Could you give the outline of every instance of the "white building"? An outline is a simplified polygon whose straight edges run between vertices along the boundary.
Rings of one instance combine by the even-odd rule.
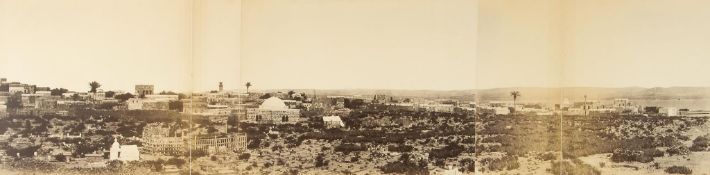
[[[450,104],[418,104],[416,105],[418,109],[422,109],[426,111],[435,112],[444,112],[449,113],[454,112],[454,110],[455,106]]]
[[[129,110],[168,110],[169,108],[169,101],[171,100],[165,99],[152,99],[144,98],[146,99],[136,98],[131,98],[126,101],[128,111]]]
[[[11,94],[14,94],[18,92],[21,93],[25,93],[25,85],[19,84],[10,84],[8,89]]]
[[[510,114],[510,109],[507,107],[497,107],[493,108],[493,109],[496,115],[506,115]]]
[[[117,141],[117,139],[114,139],[114,143],[112,145],[110,149],[109,160],[134,161],[139,159],[139,151],[137,145],[120,145]]]
[[[300,110],[296,109],[290,109],[286,106],[285,102],[277,97],[272,97],[267,99],[257,108],[247,108],[247,121],[251,122],[262,123],[273,123],[277,124],[290,123],[297,123],[300,116]]]
[[[616,98],[618,99],[614,99],[613,102],[614,107],[632,107],[632,105],[629,99],[623,98]]]
[[[664,107],[660,109],[659,108],[659,113],[664,115],[667,116],[679,116],[679,109],[674,107]]]
[[[327,128],[334,128],[345,127],[345,125],[339,116],[324,116],[322,117],[324,124],[324,126]]]

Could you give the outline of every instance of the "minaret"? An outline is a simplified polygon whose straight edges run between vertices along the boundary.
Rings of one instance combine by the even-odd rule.
[[[223,90],[223,82],[219,82],[219,92],[222,92]]]

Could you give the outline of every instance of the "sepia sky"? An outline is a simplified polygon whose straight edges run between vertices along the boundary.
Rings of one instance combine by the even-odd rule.
[[[243,88],[244,82],[251,81],[256,89],[291,88],[339,89],[344,88],[410,89],[474,89],[524,86],[529,87],[590,86],[601,87],[710,86],[710,80],[701,76],[710,73],[704,66],[710,64],[710,31],[710,12],[702,8],[710,6],[710,1],[694,0],[681,1],[663,0],[534,0],[460,0],[444,1],[422,0],[302,0],[288,1],[266,0],[218,0],[202,1],[180,0],[0,0],[0,77],[44,86],[63,87],[79,91],[88,91],[88,81],[100,81],[105,89],[133,90],[134,84],[156,84],[156,90],[213,90],[221,80],[227,89]]]
[[[271,0],[248,0],[243,4],[242,29],[242,64],[241,77],[243,82],[250,81],[254,83],[256,88],[323,88],[330,89],[353,88],[404,89],[434,89],[438,90],[473,89],[475,85],[473,70],[475,66],[477,6],[477,1],[465,0],[433,1],[429,0],[305,0],[285,1]]]
[[[515,0],[480,0],[479,4],[478,65],[477,88],[485,88],[530,86],[541,87],[569,86],[580,87],[629,87],[710,86],[710,79],[701,77],[710,73],[710,69],[703,68],[710,63],[710,29],[710,12],[705,8],[710,6],[710,1],[698,0],[679,1],[675,0],[542,0],[535,1]]]
[[[43,86],[62,87],[77,91],[89,91],[88,82],[95,80],[103,84],[103,89],[133,90],[134,84],[155,84],[158,91],[166,89],[187,90],[190,86],[191,30],[191,2],[187,0],[87,0],[0,0],[0,77],[5,77],[12,81],[18,81]]]
[[[476,1],[461,0],[444,2],[425,0],[363,0],[357,1],[337,0],[263,1],[216,0],[205,1],[167,0],[146,1],[137,0],[0,0],[0,47],[1,75],[11,80],[55,87],[65,87],[79,91],[88,90],[88,81],[96,80],[103,84],[103,89],[119,89],[132,91],[133,84],[156,84],[156,90],[215,90],[218,81],[224,81],[227,89],[242,88],[243,82],[250,81],[259,89],[280,88],[374,88],[415,89],[472,89],[474,85],[472,70],[475,60]]]

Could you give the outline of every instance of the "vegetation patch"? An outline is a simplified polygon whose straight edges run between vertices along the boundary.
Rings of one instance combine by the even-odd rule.
[[[690,168],[683,166],[671,166],[666,169],[665,172],[671,174],[692,174],[692,170]]]

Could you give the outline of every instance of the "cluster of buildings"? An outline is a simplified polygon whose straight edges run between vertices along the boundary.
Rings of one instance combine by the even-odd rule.
[[[170,110],[170,102],[179,101],[179,95],[175,94],[155,94],[154,85],[136,85],[133,97],[122,101],[114,97],[127,93],[118,91],[104,91],[98,88],[96,92],[75,92],[64,89],[51,89],[48,87],[43,87],[15,82],[8,82],[5,77],[0,80],[0,117],[6,116],[11,112],[18,115],[43,115],[47,114],[68,115],[72,108],[87,106],[108,106],[112,109],[121,110]]]
[[[409,111],[432,112],[448,113],[465,112],[475,112],[476,108],[476,104],[473,102],[463,103],[447,101],[448,102],[430,101],[423,101],[419,102],[404,102],[388,103],[384,103],[388,106],[398,109]]]
[[[170,110],[170,101],[179,101],[179,95],[175,94],[154,94],[154,85],[135,85],[135,94],[133,98],[128,99],[125,103],[125,109],[130,110]]]
[[[209,136],[194,134],[186,134],[183,130],[178,128],[166,127],[160,124],[154,123],[144,127],[142,139],[143,143],[143,150],[148,153],[155,155],[180,155],[190,150],[197,151],[203,151],[210,154],[244,151],[247,145],[247,135],[243,133],[236,133],[220,135],[213,135]]]
[[[511,101],[490,101],[478,108],[484,111],[499,115],[507,115],[514,112],[517,113],[537,115],[541,116],[550,115],[574,115],[581,116],[593,114],[611,114],[634,115],[661,116],[687,116],[691,117],[700,116],[710,116],[710,111],[694,111],[686,108],[682,109],[674,107],[650,106],[644,106],[635,104],[630,100],[626,98],[618,98],[607,101],[588,100],[572,102],[568,99],[564,99],[562,103],[551,105],[536,103],[519,103],[515,104]]]
[[[51,89],[48,87],[39,87],[35,85],[25,84],[18,82],[8,82],[6,78],[0,78],[0,117],[9,115],[10,113],[22,115],[29,115],[33,114],[38,115],[50,114],[48,113],[63,115],[67,114],[67,109],[73,106],[85,104],[84,102],[79,102],[63,98],[60,96],[52,95]]]

